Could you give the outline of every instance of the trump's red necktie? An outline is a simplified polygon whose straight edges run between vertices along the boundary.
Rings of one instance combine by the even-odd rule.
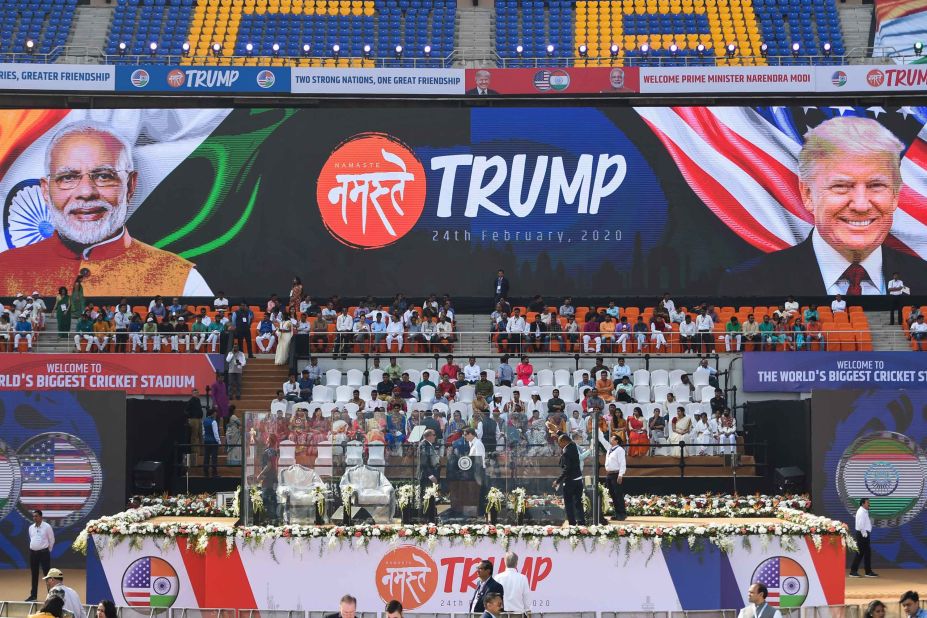
[[[868,272],[858,263],[854,261],[846,270],[841,277],[845,279],[850,283],[847,289],[847,296],[857,296],[862,295],[862,291],[861,284],[863,280],[868,279]]]

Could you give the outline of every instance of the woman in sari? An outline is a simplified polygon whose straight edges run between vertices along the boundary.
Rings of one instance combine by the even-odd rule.
[[[309,450],[312,439],[311,433],[309,431],[309,421],[304,410],[298,408],[292,418],[289,425],[290,429],[290,433],[288,439],[295,443],[295,459],[297,464],[307,466],[311,465],[309,454]]]
[[[295,324],[290,318],[288,312],[283,312],[277,330],[278,341],[275,356],[275,365],[281,366],[289,363],[290,343],[294,332]]]
[[[668,440],[670,445],[677,445],[688,442],[688,435],[692,428],[692,422],[691,418],[685,415],[685,408],[678,406],[676,412],[676,416],[672,419],[670,431]],[[681,455],[681,451],[675,448],[670,450],[669,456],[677,457]]]
[[[643,410],[639,407],[635,407],[632,415],[628,420],[629,441],[630,447],[627,455],[634,457],[640,457],[646,455],[649,449],[649,443],[646,426],[643,419]]]
[[[628,425],[621,410],[616,409],[609,412],[612,414],[609,422],[609,435],[617,435],[619,438],[622,445],[628,444]]]
[[[596,387],[599,397],[601,398],[607,403],[614,401],[614,394],[615,386],[613,381],[609,376],[609,372],[605,370],[600,372],[600,376],[596,383]]]
[[[299,277],[294,277],[293,280],[291,289],[287,308],[290,314],[295,316],[298,312],[300,303],[303,297],[303,285]]]
[[[226,424],[225,434],[227,453],[227,463],[230,465],[240,465],[242,462],[242,448],[241,443],[242,439],[241,426],[241,420],[235,415],[235,406],[229,406],[229,412],[230,416]]]
[[[406,439],[406,435],[405,431],[406,425],[406,418],[399,409],[394,408],[391,414],[386,421],[386,440],[389,448],[392,453],[401,455],[402,449],[402,445]]]
[[[60,286],[53,309],[57,321],[58,339],[67,339],[70,330],[72,313],[71,311],[70,296],[66,287]]]

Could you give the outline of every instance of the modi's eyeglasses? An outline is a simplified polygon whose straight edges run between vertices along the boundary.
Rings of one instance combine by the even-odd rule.
[[[64,190],[68,190],[76,188],[80,183],[84,176],[88,176],[92,184],[98,188],[109,188],[117,186],[121,183],[120,173],[130,171],[128,170],[120,170],[109,168],[99,168],[86,173],[81,173],[74,171],[62,172],[50,177],[57,188]]]

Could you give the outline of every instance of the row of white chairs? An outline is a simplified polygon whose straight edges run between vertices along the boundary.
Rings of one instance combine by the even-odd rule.
[[[678,384],[673,387],[662,385],[651,386],[645,385],[634,386],[632,397],[639,402],[651,402],[662,403],[666,401],[668,394],[672,393],[676,401],[687,402],[694,400],[698,402],[708,402],[714,395],[714,386],[698,386],[693,393],[686,384]],[[544,404],[553,397],[553,391],[558,389],[560,398],[567,402],[578,402],[588,388],[578,390],[571,386],[547,386],[537,386],[495,387],[494,394],[502,395],[502,401],[511,401],[513,392],[519,392],[521,399],[528,402],[536,392]],[[333,387],[318,385],[312,388],[312,400],[339,403],[349,402],[353,397],[353,392],[357,390],[362,400],[367,401],[375,396],[375,389],[371,386],[339,386]],[[458,388],[457,400],[468,405],[475,399],[475,388],[471,385]],[[421,388],[421,400],[425,402],[435,401],[437,391],[430,385]]]
[[[672,388],[681,384],[683,375],[690,374],[692,383],[697,387],[707,385],[709,381],[709,370],[698,369],[692,372],[680,369],[669,370],[659,369],[651,370],[639,369],[631,373],[631,382],[636,386],[666,386]],[[591,369],[580,369],[572,371],[565,369],[552,370],[543,369],[535,372],[533,379],[536,386],[552,386],[561,387],[579,385],[583,380],[584,373],[594,380],[600,377],[591,375]],[[350,369],[345,373],[338,369],[331,369],[325,372],[325,387],[334,388],[344,385],[348,387],[358,388],[364,385],[364,372],[358,369]],[[421,381],[423,372],[428,371],[430,379],[436,383],[438,382],[438,369],[404,369],[411,381],[416,384]],[[384,371],[380,369],[370,369],[367,385],[375,387],[382,379]],[[491,369],[485,369],[488,380],[495,382],[496,372]]]

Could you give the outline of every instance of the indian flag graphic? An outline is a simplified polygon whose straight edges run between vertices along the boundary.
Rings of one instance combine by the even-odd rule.
[[[891,432],[880,432],[857,439],[843,454],[837,468],[837,484],[839,492],[850,513],[855,512],[862,498],[870,498],[870,515],[875,526],[895,526],[910,520],[923,508],[925,500],[925,477],[927,470],[923,456],[915,443],[904,435]]]
[[[767,587],[768,593],[767,600],[773,607],[792,608],[801,607],[808,594],[808,578],[804,569],[796,560],[786,557],[779,556],[767,559],[760,563],[755,570],[751,579],[751,583],[762,583]]]
[[[134,606],[168,608],[172,606],[178,594],[179,585],[177,573],[169,563],[159,557],[145,557],[137,560],[131,564],[124,574],[122,585],[123,596],[129,606]]]

